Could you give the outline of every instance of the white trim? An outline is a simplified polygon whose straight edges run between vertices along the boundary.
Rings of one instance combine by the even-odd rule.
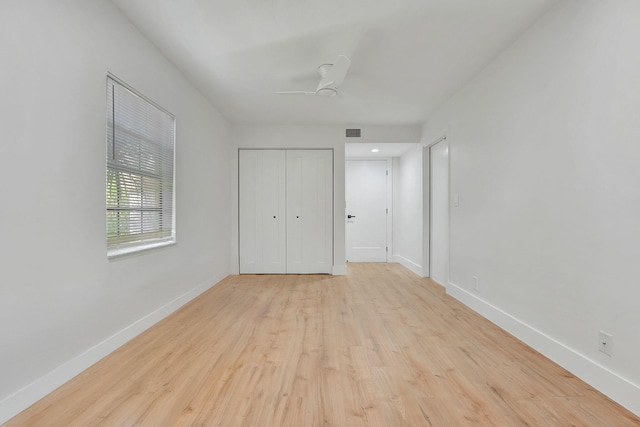
[[[140,319],[73,358],[0,401],[0,424],[5,422],[45,396],[126,343],[204,292],[214,286],[217,282],[212,283],[208,281],[198,285],[191,290],[183,294]]]
[[[640,387],[580,353],[529,325],[506,312],[462,288],[450,282],[446,289],[447,294],[458,300],[498,326],[524,342],[551,360],[558,364],[635,414],[640,416]]]
[[[430,280],[435,283],[441,286],[446,289],[446,285],[445,283],[441,283],[441,282],[431,277],[429,277]]]
[[[430,213],[431,181],[430,172],[431,168],[430,153],[430,149],[428,145],[422,147],[422,164],[423,168],[422,175],[422,188],[423,230],[423,242],[422,240],[423,254],[422,260],[424,267],[422,277],[430,277],[430,245],[431,247],[430,224],[431,218]]]
[[[451,242],[451,231],[450,184],[451,180],[450,167],[449,145],[446,134],[425,147],[428,151],[428,160],[429,158],[428,171],[429,175],[428,180],[428,226],[428,259],[425,258],[424,263],[428,266],[426,270],[429,272],[428,276],[433,280],[432,270],[433,264],[432,260],[433,256],[433,191],[433,158],[431,154],[431,150],[443,142],[447,142],[447,180],[446,184],[447,188],[446,202],[447,210],[447,246],[446,275],[445,282],[448,282],[450,278],[450,262],[451,256],[450,252]],[[443,286],[446,286],[446,283],[442,283],[435,281]]]
[[[116,247],[109,249],[107,253],[108,259],[113,259],[153,249],[174,245],[176,244],[176,239],[172,237],[164,240],[149,242],[138,243],[134,245],[126,246]]]
[[[387,203],[387,220],[386,225],[387,229],[386,246],[386,262],[388,262],[392,259],[393,249],[393,163],[392,158],[387,158],[387,178],[386,183]]]
[[[332,270],[332,275],[347,275],[347,268],[346,264],[342,264],[344,265],[333,265]]]
[[[429,139],[422,144],[423,148],[423,229],[423,277],[431,277],[431,183],[431,148],[440,142],[449,140],[449,131],[448,127],[437,133],[441,136]],[[451,155],[451,144],[449,144],[449,154],[447,159],[448,165],[448,173],[449,201],[451,200]],[[447,281],[450,276],[450,262],[451,256],[450,252],[451,244],[451,211],[449,202],[449,215],[449,256],[447,276]]]
[[[421,265],[417,264],[410,260],[400,255],[396,255],[394,254],[392,258],[392,262],[400,263],[402,265],[421,277],[423,277],[423,269]]]

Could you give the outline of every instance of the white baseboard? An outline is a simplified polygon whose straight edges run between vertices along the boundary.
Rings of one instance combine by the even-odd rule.
[[[640,416],[640,387],[615,373],[605,367],[550,337],[511,315],[483,300],[476,295],[450,282],[446,289],[447,293],[539,352],[609,397],[635,414]]]
[[[332,275],[346,275],[347,273],[347,268],[346,264],[342,264],[344,265],[333,265],[332,270]]]
[[[0,401],[0,424],[7,421],[100,360],[133,338],[146,330],[210,288],[218,282],[213,283],[209,281],[200,284],[191,290],[152,312],[70,360]]]
[[[392,258],[392,262],[396,262],[401,264],[402,265],[415,273],[420,276],[423,277],[423,270],[421,265],[417,264],[410,260],[400,255],[393,255]]]

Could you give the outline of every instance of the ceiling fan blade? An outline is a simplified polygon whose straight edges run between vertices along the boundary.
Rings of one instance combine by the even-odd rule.
[[[330,85],[336,87],[342,84],[352,62],[344,55],[339,55],[337,59],[331,68],[327,72],[323,77],[318,87],[327,87]]]
[[[307,95],[316,95],[316,92],[306,91],[278,91],[280,92],[276,92],[276,94],[289,94],[300,95],[298,94]]]

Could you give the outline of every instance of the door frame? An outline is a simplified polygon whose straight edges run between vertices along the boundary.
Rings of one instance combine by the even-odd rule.
[[[237,259],[238,274],[245,274],[240,272],[241,268],[240,255],[241,251],[240,244],[241,223],[240,218],[240,180],[241,168],[240,151],[285,151],[317,151],[319,150],[330,151],[331,155],[331,251],[331,272],[326,274],[337,275],[345,275],[337,269],[335,263],[335,254],[336,250],[335,246],[336,236],[336,213],[335,215],[336,203],[335,197],[336,190],[335,186],[336,180],[336,168],[335,161],[336,155],[334,147],[256,147],[248,146],[246,147],[237,147],[236,170],[236,203],[237,211],[235,216],[237,223],[236,235],[237,237],[237,255],[232,255],[232,257]],[[285,275],[286,273],[286,253],[285,255]],[[285,231],[286,229],[286,221],[285,223]]]
[[[387,229],[386,238],[386,263],[391,262],[393,254],[393,159],[390,157],[350,157],[345,159],[345,176],[346,178],[346,167],[348,161],[385,161],[387,169],[386,187],[387,197],[387,204],[386,231]],[[348,243],[346,225],[347,217],[347,213],[345,208],[344,218],[345,224],[345,256],[347,251]],[[345,195],[347,182],[345,178]],[[345,198],[345,207],[346,205],[346,196]]]
[[[448,180],[447,202],[449,207],[448,212],[448,242],[449,240],[447,259],[447,283],[442,285],[447,285],[450,277],[451,231],[451,211],[450,207],[451,195],[451,145],[448,131],[442,131],[439,136],[430,140],[427,144],[423,145],[423,243],[423,277],[431,277],[431,257],[432,249],[431,230],[432,208],[431,198],[432,192],[431,148],[442,141],[449,141],[449,154],[447,158]]]

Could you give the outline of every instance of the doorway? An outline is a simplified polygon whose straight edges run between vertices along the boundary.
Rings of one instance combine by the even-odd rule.
[[[345,230],[347,262],[388,262],[389,247],[391,228],[391,201],[390,160],[386,159],[374,160],[347,160],[345,170],[346,222]]]
[[[429,202],[430,207],[429,212],[429,276],[445,287],[448,283],[449,277],[449,145],[447,140],[444,138],[429,147]]]

